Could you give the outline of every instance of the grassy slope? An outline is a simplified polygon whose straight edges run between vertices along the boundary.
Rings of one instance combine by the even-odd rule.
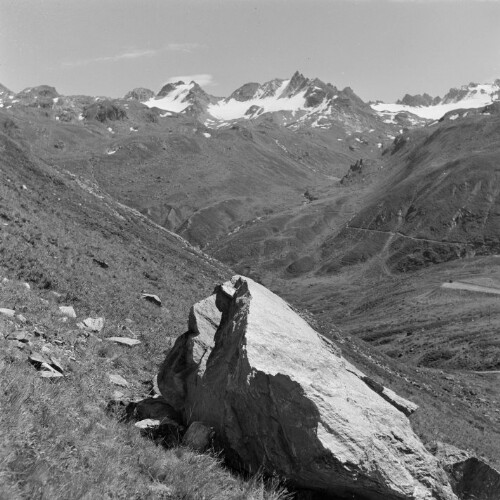
[[[120,374],[130,383],[128,388],[118,388],[131,398],[143,398],[149,391],[149,383],[173,338],[184,331],[188,310],[193,302],[208,294],[215,284],[229,275],[227,268],[196,252],[176,237],[116,203],[77,177],[59,172],[30,156],[21,144],[0,133],[0,275],[9,278],[0,284],[0,307],[13,308],[25,318],[0,316],[0,497],[7,499],[145,498],[194,499],[277,498],[280,494],[266,491],[258,480],[246,482],[223,469],[216,458],[180,449],[167,451],[141,436],[135,428],[118,422],[106,412],[107,403],[117,387],[109,383],[108,374]],[[41,352],[43,348],[58,357],[64,366],[66,377],[55,381],[42,379],[26,359],[29,351]],[[84,336],[75,322],[97,315],[106,317],[106,326],[101,335]],[[112,345],[100,338],[114,335],[134,335],[142,341],[141,345],[132,349]],[[19,346],[3,337],[19,329],[27,330],[30,344]],[[164,303],[161,308],[139,298],[142,289],[158,294]],[[78,318],[64,320],[58,312],[58,305],[74,305]],[[105,269],[96,261],[108,263]]]

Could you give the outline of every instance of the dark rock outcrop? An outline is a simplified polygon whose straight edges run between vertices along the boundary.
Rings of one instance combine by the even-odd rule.
[[[127,93],[124,97],[125,99],[129,100],[133,99],[142,102],[148,101],[150,99],[154,97],[154,93],[152,90],[145,88],[140,87],[132,90]]]
[[[127,116],[125,109],[121,106],[114,102],[109,100],[100,100],[84,108],[83,113],[83,117],[88,120],[96,120],[101,122],[125,120]]]

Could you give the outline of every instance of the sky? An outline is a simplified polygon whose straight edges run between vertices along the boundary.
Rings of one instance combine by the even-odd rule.
[[[209,94],[226,97],[241,85],[250,81],[263,83],[274,78],[289,78],[297,69],[309,78],[317,77],[340,88],[350,86],[362,99],[392,102],[406,94],[426,93],[442,96],[448,89],[472,82],[490,82],[500,77],[500,0],[104,0],[0,0],[0,83],[16,92],[28,87],[43,84],[53,85],[63,95],[80,94],[120,97],[135,87],[146,87],[158,92],[165,82],[195,79]]]

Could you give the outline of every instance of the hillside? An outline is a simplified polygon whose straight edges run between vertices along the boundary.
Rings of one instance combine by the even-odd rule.
[[[119,388],[125,399],[142,398],[149,394],[157,367],[173,339],[185,329],[186,314],[192,302],[210,292],[216,282],[228,276],[227,268],[196,251],[187,243],[101,192],[98,187],[70,173],[56,170],[30,154],[20,141],[12,138],[16,129],[2,113],[0,141],[1,209],[1,264],[0,306],[15,311],[15,316],[0,314],[1,371],[0,478],[2,498],[182,498],[202,494],[209,498],[278,498],[278,493],[265,493],[259,481],[245,482],[229,474],[215,458],[183,450],[169,452],[142,437],[132,424],[120,424],[112,413],[107,412],[108,403]],[[56,379],[41,378],[40,373],[27,361],[30,353],[57,358],[65,377]],[[89,317],[105,317],[104,331],[96,334],[80,329],[77,323]],[[132,348],[102,340],[112,336],[134,337],[142,343]],[[162,301],[162,308],[141,298],[141,290],[159,295]],[[69,318],[60,313],[59,306],[73,306],[77,317]],[[124,377],[129,387],[116,386],[109,378],[110,374]]]
[[[121,374],[129,383],[127,399],[148,396],[152,378],[174,338],[184,331],[189,307],[233,273],[228,269],[253,277],[291,302],[317,329],[340,345],[344,356],[374,379],[421,406],[411,418],[414,428],[426,445],[439,439],[473,451],[495,465],[500,465],[500,419],[496,386],[500,355],[496,326],[500,320],[498,260],[498,106],[450,113],[438,122],[410,130],[384,122],[351,92],[294,75],[293,79],[243,86],[221,103],[193,88],[176,96],[201,99],[197,106],[170,111],[141,103],[169,98],[185,83],[162,89],[156,97],[145,89],[136,89],[123,100],[59,95],[52,86],[35,87],[16,94],[2,91],[3,107],[0,111],[0,211],[2,307],[16,310],[14,318],[0,316],[3,337],[27,329],[28,346],[3,339],[3,406],[14,409],[4,415],[5,428],[11,428],[20,411],[23,416],[12,435],[3,435],[5,472],[9,498],[60,496],[72,478],[67,498],[75,498],[88,488],[96,498],[132,490],[140,498],[197,498],[202,490],[207,498],[245,498],[279,498],[279,492],[265,492],[259,480],[247,483],[229,474],[213,458],[184,451],[163,452],[105,413],[115,389],[108,374]],[[343,120],[332,112],[322,128],[305,109],[293,119],[293,110],[271,109],[207,126],[207,108],[266,99],[303,99],[314,86],[329,96],[333,110],[343,94]],[[62,360],[66,378],[53,382],[41,379],[27,361],[28,351],[42,352],[43,348]],[[77,324],[87,317],[106,318],[102,335],[84,335]],[[132,349],[107,343],[101,337],[128,335],[142,342]],[[73,306],[78,318],[64,319],[58,306]],[[141,291],[160,296],[162,307],[141,298]],[[131,459],[130,448],[141,450],[145,461]],[[61,428],[69,430],[53,443]]]

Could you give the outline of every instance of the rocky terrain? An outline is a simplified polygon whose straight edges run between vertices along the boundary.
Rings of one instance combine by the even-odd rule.
[[[0,207],[1,267],[0,340],[3,344],[1,361],[3,422],[1,482],[8,498],[80,498],[85,491],[94,498],[128,497],[149,498],[284,498],[283,485],[293,494],[356,498],[496,498],[500,448],[499,348],[497,328],[500,317],[498,170],[498,107],[494,86],[469,86],[442,99],[407,95],[389,115],[379,105],[367,105],[348,88],[343,90],[297,73],[289,79],[245,84],[226,98],[212,97],[194,82],[169,83],[157,93],[138,87],[121,99],[61,95],[47,84],[15,93],[0,87]],[[236,298],[217,305],[211,291],[235,272],[249,277],[237,285]],[[202,453],[208,435],[233,471],[264,474],[267,482],[254,475],[249,482],[223,469],[216,458]],[[430,108],[455,106],[433,122],[406,108]],[[213,297],[191,313],[187,334],[182,335],[188,308],[204,297]],[[284,312],[271,331],[267,303]],[[151,402],[157,371],[165,403]],[[171,365],[198,367],[170,377]],[[333,411],[340,406],[353,418],[344,423]],[[188,425],[201,420],[210,426],[187,431]],[[143,462],[136,463],[130,449],[139,447]],[[336,482],[327,482],[325,470],[336,470]],[[294,394],[294,407],[288,415],[284,405]],[[183,441],[196,451],[170,447]],[[481,490],[469,477],[484,477]],[[199,400],[205,414],[189,406]],[[232,408],[220,414],[224,400]],[[399,433],[387,431],[397,421]],[[288,300],[294,310],[269,290]]]

